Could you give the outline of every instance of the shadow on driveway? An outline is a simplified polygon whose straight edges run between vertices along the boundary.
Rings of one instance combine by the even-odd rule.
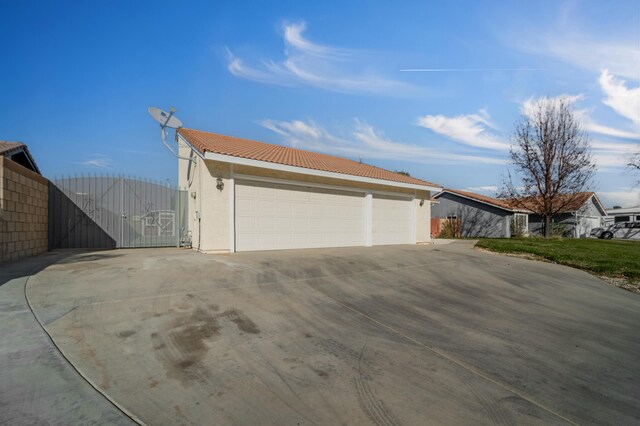
[[[0,424],[24,425],[45,424],[114,424],[125,425],[133,423],[84,380],[60,353],[33,315],[25,298],[25,285],[29,277],[58,262],[75,262],[74,258],[82,258],[82,254],[76,251],[65,251],[48,253],[17,262],[4,263],[0,265]]]

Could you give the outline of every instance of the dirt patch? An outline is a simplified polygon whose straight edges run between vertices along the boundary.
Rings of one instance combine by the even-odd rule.
[[[225,316],[237,326],[240,331],[251,334],[259,334],[260,331],[254,322],[243,314],[243,313],[236,310],[228,310],[219,315],[221,317]]]
[[[326,378],[330,375],[329,374],[328,372],[321,369],[310,367],[313,372],[317,375],[322,378]]]
[[[117,336],[123,339],[125,339],[135,334],[136,332],[133,330],[125,330],[117,333]]]
[[[493,251],[480,247],[474,247],[474,249],[481,252],[494,254],[496,255],[500,255],[525,259],[539,261],[549,263],[555,263],[548,260],[542,257],[533,254],[527,253],[518,253],[512,252],[514,253],[498,252]]]
[[[260,330],[254,322],[238,309],[229,309],[219,313],[218,305],[211,305],[205,308],[199,307],[190,313],[181,313],[179,317],[170,322],[163,331],[151,333],[152,345],[156,358],[160,360],[164,366],[168,377],[176,379],[185,384],[194,381],[206,381],[211,373],[208,366],[203,363],[203,359],[208,351],[213,339],[218,336],[225,322],[233,324],[240,334],[259,334]]]
[[[628,291],[635,293],[640,294],[640,282],[634,282],[627,279],[623,277],[616,277],[602,276],[598,275],[598,277],[609,284]]]

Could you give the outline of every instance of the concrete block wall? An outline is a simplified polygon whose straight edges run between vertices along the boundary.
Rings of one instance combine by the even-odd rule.
[[[5,262],[39,254],[47,251],[48,247],[48,180],[36,173],[12,161],[0,156],[0,262]]]

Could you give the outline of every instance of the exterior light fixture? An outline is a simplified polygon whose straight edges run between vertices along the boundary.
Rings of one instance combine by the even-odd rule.
[[[421,199],[419,205],[422,207],[424,204],[425,200],[423,199]]]
[[[224,187],[224,183],[222,179],[223,178],[218,177],[217,179],[216,188],[221,191],[222,191]]]

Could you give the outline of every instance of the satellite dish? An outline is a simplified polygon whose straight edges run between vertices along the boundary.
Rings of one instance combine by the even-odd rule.
[[[174,150],[166,141],[166,128],[178,129],[182,127],[182,123],[174,114],[176,110],[173,108],[168,112],[156,107],[149,107],[148,111],[152,118],[160,124],[162,135],[162,143],[176,158],[195,162],[194,158],[180,156]]]
[[[176,129],[182,127],[182,122],[178,118],[173,115],[175,113],[175,109],[171,108],[169,113],[156,107],[149,107],[148,110],[149,113],[153,119],[160,123],[161,127],[166,128],[164,127],[172,128]]]

